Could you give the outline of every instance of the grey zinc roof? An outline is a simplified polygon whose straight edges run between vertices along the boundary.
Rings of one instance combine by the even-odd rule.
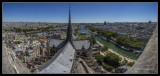
[[[31,46],[36,46],[42,44],[39,42],[34,44]]]
[[[25,45],[24,47],[29,48],[29,45]]]
[[[55,39],[51,39],[49,42],[49,47],[54,47],[52,46],[58,47],[60,44],[61,43],[65,40]]]
[[[22,48],[20,48],[16,46],[13,47],[15,48],[14,51],[22,51]]]
[[[75,50],[69,41],[67,44],[60,49],[56,55],[51,58],[53,59],[51,59],[44,64],[39,68],[38,68],[40,73],[42,74],[45,73],[70,73],[70,70],[71,72],[74,56]]]
[[[129,66],[125,65],[120,68],[128,69],[131,67]]]
[[[72,33],[72,38],[74,39],[78,38],[73,34]]]
[[[35,53],[34,52],[34,50],[29,50],[29,54]]]
[[[94,44],[93,47],[99,47],[101,45],[97,44]]]
[[[83,46],[85,49],[89,49],[90,45],[90,41],[88,40],[77,40],[73,41],[73,44],[76,50],[81,50]]]

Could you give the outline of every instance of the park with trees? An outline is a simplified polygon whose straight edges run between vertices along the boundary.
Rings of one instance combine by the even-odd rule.
[[[115,54],[114,53],[111,53],[107,54],[104,56],[100,54],[97,54],[95,57],[95,58],[99,64],[101,64],[103,68],[109,71],[110,72],[112,72],[114,68],[116,68],[120,66],[120,64],[121,58]]]
[[[109,52],[104,56],[100,54],[95,55],[95,58],[100,65],[105,69],[110,72],[115,72],[113,70],[124,65],[127,65],[132,67],[135,63],[136,62],[129,62],[125,59],[123,59],[117,55],[111,52]]]

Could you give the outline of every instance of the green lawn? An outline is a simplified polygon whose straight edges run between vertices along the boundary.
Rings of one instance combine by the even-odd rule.
[[[89,37],[86,35],[79,35],[76,37],[80,40],[81,39],[87,39]]]
[[[115,46],[113,43],[109,42],[108,42],[104,40],[100,37],[99,36],[95,36],[96,40],[103,44],[104,45],[105,45],[110,48],[117,52],[118,53],[126,57],[136,60],[140,57],[139,56],[135,56],[137,55],[132,52],[128,51],[126,51]]]

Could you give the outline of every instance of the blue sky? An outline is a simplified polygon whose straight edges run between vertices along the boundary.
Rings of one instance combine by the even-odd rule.
[[[71,7],[71,17],[72,23],[95,23],[99,22],[100,23],[105,21],[108,22],[146,22],[150,20],[156,22],[157,22],[158,12],[157,7],[158,9],[158,4],[156,3],[151,2],[135,3],[124,3],[120,2],[120,3],[111,2],[105,3],[106,2],[100,3],[70,3]],[[3,3],[3,7],[2,5],[3,11],[2,10],[3,17],[3,21],[8,22],[20,22],[18,21],[25,22],[48,22],[67,23],[68,21],[68,3],[17,3],[13,2],[15,3]]]

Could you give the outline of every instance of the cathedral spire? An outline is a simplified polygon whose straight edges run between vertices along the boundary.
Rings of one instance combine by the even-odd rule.
[[[67,39],[66,37],[67,41],[71,41],[72,36],[72,32],[71,21],[71,20],[70,7],[70,3],[69,6],[69,19],[67,31]]]

